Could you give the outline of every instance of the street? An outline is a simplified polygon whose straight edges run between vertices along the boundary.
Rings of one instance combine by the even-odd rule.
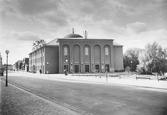
[[[33,77],[17,76],[10,76],[9,74],[9,83],[18,86],[22,87],[28,90],[37,95],[53,100],[54,102],[59,101],[59,103],[65,103],[72,106],[84,111],[91,113],[94,115],[166,115],[167,113],[167,91],[163,90],[157,90],[146,88],[135,87],[123,86],[108,84],[96,84],[80,83],[74,82],[76,83],[65,81],[58,81],[47,79],[41,79]],[[5,76],[3,76],[1,80],[5,80]]]

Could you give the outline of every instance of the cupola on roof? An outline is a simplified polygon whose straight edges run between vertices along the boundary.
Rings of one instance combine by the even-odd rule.
[[[66,39],[71,38],[83,38],[81,35],[77,34],[69,34],[67,35],[63,38],[68,38]]]
[[[75,35],[74,30],[73,28],[72,34],[69,34],[64,37],[65,39],[74,38],[82,38],[84,37],[78,34],[76,34]]]

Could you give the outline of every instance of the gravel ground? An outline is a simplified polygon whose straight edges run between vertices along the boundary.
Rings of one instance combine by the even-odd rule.
[[[1,96],[0,105],[1,106],[0,109],[1,109],[0,112],[1,115],[78,115],[78,114],[71,111],[66,108],[60,107],[52,102],[47,101],[49,100],[41,99],[41,98],[23,91],[17,88],[10,85],[7,87],[6,88],[4,82],[0,81],[0,87],[1,85],[0,92]]]

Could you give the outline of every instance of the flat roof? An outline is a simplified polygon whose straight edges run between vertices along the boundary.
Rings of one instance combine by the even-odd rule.
[[[107,38],[109,39],[103,38],[56,38],[59,40],[110,40],[114,41],[114,39]]]

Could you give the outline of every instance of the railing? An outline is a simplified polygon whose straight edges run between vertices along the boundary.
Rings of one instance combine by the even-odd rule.
[[[101,77],[105,76],[104,77],[107,75],[109,77],[120,77],[120,75],[116,73],[103,73],[95,72],[93,73],[72,73],[72,76],[88,76],[86,77],[90,76]]]

